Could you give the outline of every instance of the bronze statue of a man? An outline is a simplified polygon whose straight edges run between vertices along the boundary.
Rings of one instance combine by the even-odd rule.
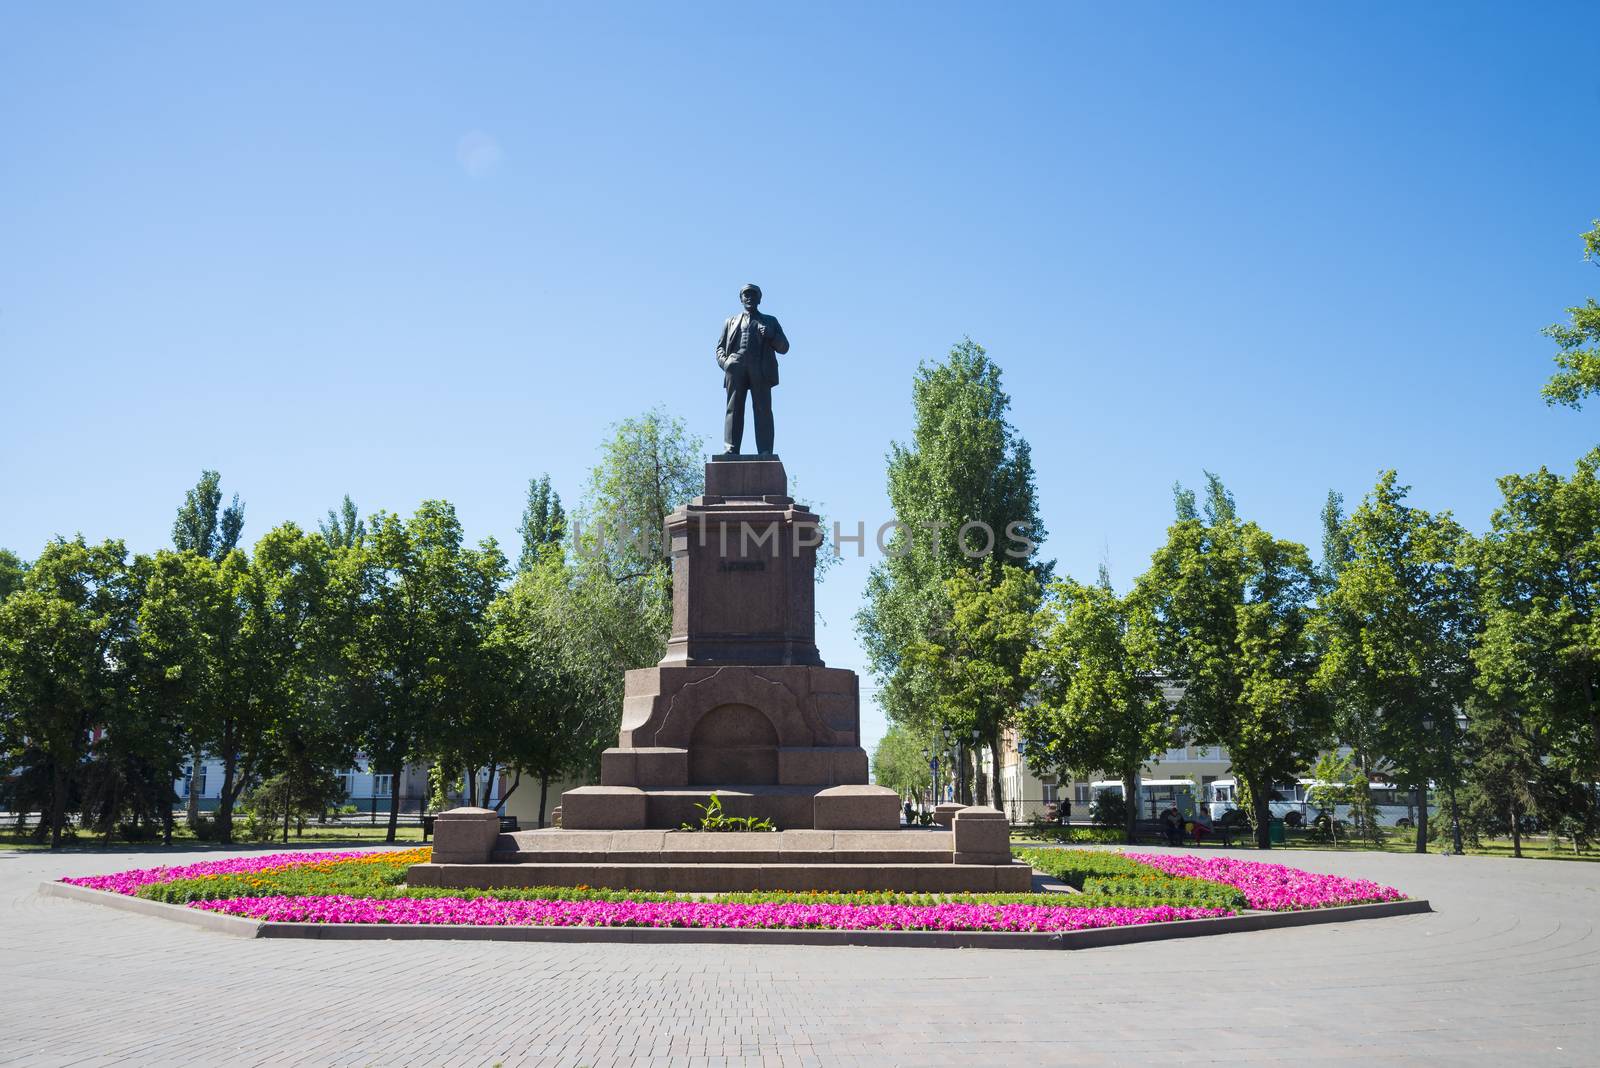
[[[776,318],[758,311],[762,295],[760,287],[747,283],[740,291],[739,298],[744,311],[727,319],[716,347],[716,362],[723,371],[726,396],[724,431],[724,455],[738,455],[742,441],[747,393],[753,410],[758,455],[773,455],[774,426],[771,405],[771,389],[780,382],[777,355],[789,352],[790,344]]]

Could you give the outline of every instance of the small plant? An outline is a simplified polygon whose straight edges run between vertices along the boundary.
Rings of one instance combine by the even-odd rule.
[[[713,792],[704,804],[697,803],[695,807],[703,812],[698,825],[683,823],[679,829],[687,831],[728,832],[741,831],[776,831],[776,828],[768,818],[731,816],[727,814],[717,793]]]

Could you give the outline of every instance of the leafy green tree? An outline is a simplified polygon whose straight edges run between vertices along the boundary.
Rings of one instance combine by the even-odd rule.
[[[1588,298],[1583,304],[1568,308],[1569,320],[1567,324],[1554,324],[1545,328],[1542,333],[1556,341],[1559,351],[1555,358],[1559,369],[1543,388],[1542,393],[1548,405],[1563,404],[1580,409],[1583,399],[1600,389],[1600,306],[1594,298]],[[1591,230],[1581,235],[1585,247],[1584,260],[1600,265],[1600,219],[1596,219]]]
[[[1551,791],[1551,801],[1562,795],[1575,799],[1588,814],[1574,813],[1592,829],[1595,817],[1592,790],[1582,785],[1600,781],[1600,622],[1595,609],[1600,603],[1600,451],[1597,447],[1579,460],[1570,479],[1543,469],[1528,475],[1507,475],[1498,481],[1504,501],[1492,515],[1490,532],[1477,543],[1476,570],[1480,580],[1483,632],[1472,654],[1484,699],[1493,716],[1518,713],[1525,722],[1521,729],[1547,752],[1551,773],[1578,787]]]
[[[674,509],[704,492],[703,439],[688,433],[682,420],[658,408],[615,425],[610,439],[601,446],[601,460],[592,470],[580,511],[571,528],[576,553],[597,562],[617,581],[641,580],[665,572],[670,591],[670,552],[665,540],[665,519]]]
[[[1208,473],[1207,499],[1202,512],[1195,510],[1193,495],[1177,494],[1178,517],[1132,594],[1148,621],[1158,660],[1164,671],[1182,682],[1183,691],[1174,711],[1201,743],[1227,745],[1235,774],[1249,794],[1259,848],[1269,848],[1269,801],[1272,783],[1310,764],[1330,734],[1326,705],[1311,688],[1317,664],[1308,633],[1315,572],[1305,546],[1273,537],[1254,523],[1240,520],[1234,500],[1217,477]]]
[[[930,760],[931,746],[927,738],[917,735],[911,728],[898,724],[892,724],[873,751],[871,759],[872,777],[876,784],[893,789],[905,797],[923,798],[932,787]]]
[[[27,566],[19,556],[10,550],[0,549],[0,602],[12,593],[22,588]]]
[[[298,769],[285,769],[264,779],[251,789],[244,799],[243,806],[250,816],[250,825],[262,839],[270,839],[274,825],[281,827],[283,840],[287,841],[289,826],[293,824],[297,837],[302,836],[306,821],[320,818],[345,800],[344,786],[335,772],[326,768],[307,767]]]
[[[220,474],[214,470],[205,470],[194,488],[188,490],[174,522],[172,536],[175,549],[192,551],[215,560],[220,560],[237,547],[244,522],[244,508],[236,493],[226,510],[221,505]]]
[[[352,498],[346,494],[339,509],[329,509],[326,519],[319,521],[319,532],[329,548],[335,550],[352,548],[360,545],[365,540],[366,527]]]
[[[539,823],[545,823],[551,780],[592,773],[598,766],[600,751],[617,743],[625,671],[656,663],[663,652],[669,621],[659,573],[637,581],[620,582],[595,563],[569,565],[558,556],[549,555],[519,574],[509,591],[492,608],[487,650],[498,659],[505,697],[496,714],[494,756],[516,776],[506,797],[526,773],[539,783]]]
[[[1404,503],[1409,490],[1388,470],[1343,526],[1351,553],[1332,586],[1320,597],[1319,638],[1323,658],[1317,679],[1324,692],[1349,696],[1358,707],[1378,710],[1372,742],[1386,760],[1396,781],[1413,789],[1419,797],[1416,850],[1426,851],[1428,811],[1424,794],[1430,781],[1444,783],[1454,809],[1461,766],[1461,742],[1458,719],[1473,685],[1471,653],[1477,630],[1474,579],[1470,561],[1471,538],[1447,512],[1434,514]]]
[[[222,660],[233,655],[241,619],[233,585],[236,569],[243,565],[243,554],[234,554],[228,568],[192,551],[160,551],[144,565],[143,591],[137,622],[137,672],[139,696],[150,726],[169,741],[168,762],[176,761],[180,753],[196,754],[205,740],[215,738],[214,727],[231,695],[228,686],[235,665]],[[198,814],[195,772],[191,766],[190,817]],[[181,769],[173,768],[168,788]]]
[[[48,544],[26,574],[22,588],[0,603],[0,719],[9,738],[25,738],[49,785],[46,817],[51,849],[59,848],[71,797],[76,789],[93,728],[114,729],[130,702],[130,651],[138,605],[138,589],[130,579],[126,549],[120,541],[108,541],[90,547],[80,536],[70,541],[58,539]]]
[[[338,657],[346,635],[335,609],[331,550],[322,534],[307,534],[290,522],[271,530],[255,546],[247,584],[243,650],[258,684],[254,690],[267,727],[259,772],[263,777],[277,775],[285,781],[286,798],[300,798],[325,793],[326,781],[354,758],[352,735],[344,719],[345,708],[335,688]],[[291,806],[284,807],[283,838],[287,841]]]
[[[522,547],[517,570],[523,572],[536,565],[551,545],[559,545],[566,535],[566,520],[559,494],[552,488],[548,473],[530,481],[520,529]]]
[[[425,501],[410,520],[383,511],[372,515],[366,543],[343,553],[335,562],[337,590],[344,603],[338,612],[353,621],[341,660],[340,687],[362,748],[377,771],[392,776],[387,840],[395,839],[403,769],[409,757],[457,755],[494,684],[480,657],[489,606],[506,574],[506,562],[492,538],[468,549],[453,506],[444,501]]]
[[[1512,838],[1514,856],[1521,858],[1524,822],[1540,814],[1539,785],[1546,774],[1546,761],[1537,737],[1512,702],[1481,697],[1473,702],[1467,725],[1466,808],[1474,827],[1486,826],[1492,830],[1506,829]]]
[[[1134,600],[1117,596],[1103,573],[1101,583],[1086,586],[1066,577],[1053,583],[1038,616],[1039,640],[1029,659],[1027,671],[1038,679],[1035,701],[1022,708],[1020,730],[1030,764],[1064,776],[1112,770],[1121,779],[1125,798],[1137,798],[1139,770],[1151,755],[1171,742],[1177,725],[1162,692],[1157,668],[1155,634]],[[1137,805],[1122,805],[1125,840],[1134,842]]]
[[[911,646],[906,660],[929,678],[943,712],[959,732],[975,731],[994,755],[993,767],[1000,768],[1000,736],[1012,726],[1033,682],[1025,667],[1032,645],[1033,618],[1041,597],[1038,579],[1027,570],[1005,564],[993,586],[982,575],[966,570],[958,571],[944,586],[951,613],[935,632]],[[1004,798],[999,775],[993,783],[993,801],[1003,812]]]
[[[236,493],[227,508],[223,509],[219,472],[208,469],[203,471],[196,486],[187,491],[175,517],[172,533],[174,547],[179,551],[192,552],[214,561],[220,561],[237,547],[244,523],[244,508]],[[197,825],[199,811],[199,784],[204,753],[196,749],[191,755],[187,818],[191,826]]]
[[[987,587],[1001,584],[1006,564],[1029,571],[1039,582],[1048,579],[1049,565],[1037,559],[1037,547],[1046,534],[1039,520],[1031,450],[1006,418],[1011,401],[1002,386],[1000,370],[969,338],[953,348],[944,362],[920,364],[912,385],[914,428],[910,442],[892,444],[887,459],[888,491],[896,525],[886,536],[884,559],[874,566],[867,582],[866,603],[856,617],[857,630],[880,688],[878,698],[891,720],[936,733],[944,713],[933,660],[916,654],[921,644],[948,633],[953,612],[947,583],[962,572],[970,573]]]
[[[1333,634],[1348,633],[1357,628],[1357,621],[1348,614],[1346,606],[1329,601],[1324,594],[1337,586],[1341,574],[1353,558],[1342,493],[1330,490],[1320,517],[1322,528],[1322,557],[1318,569],[1318,611],[1312,637],[1316,644],[1319,662],[1325,659],[1323,645]],[[1375,768],[1373,746],[1382,709],[1369,703],[1372,695],[1344,679],[1325,672],[1318,682],[1331,705],[1335,735],[1351,747],[1361,774],[1369,778]]]

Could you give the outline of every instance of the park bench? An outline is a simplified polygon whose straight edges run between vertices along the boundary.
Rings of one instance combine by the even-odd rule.
[[[1235,838],[1249,835],[1248,827],[1230,822],[1216,822],[1211,827],[1211,832],[1203,841],[1215,841],[1226,847],[1233,847]],[[1139,819],[1135,825],[1135,838],[1165,845],[1167,841],[1164,827],[1159,819]],[[1184,834],[1184,842],[1187,846],[1194,844],[1195,840],[1191,829]]]

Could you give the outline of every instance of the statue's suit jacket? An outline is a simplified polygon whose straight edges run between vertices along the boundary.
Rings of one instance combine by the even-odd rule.
[[[778,351],[788,351],[789,344],[776,317],[758,312],[754,313],[767,328],[766,340],[747,369],[749,383],[753,388],[779,385]],[[731,385],[731,373],[726,371],[726,358],[738,352],[739,336],[739,325],[744,313],[742,312],[727,318],[716,348],[717,365],[725,370],[725,389]],[[750,360],[748,353],[744,359]]]

